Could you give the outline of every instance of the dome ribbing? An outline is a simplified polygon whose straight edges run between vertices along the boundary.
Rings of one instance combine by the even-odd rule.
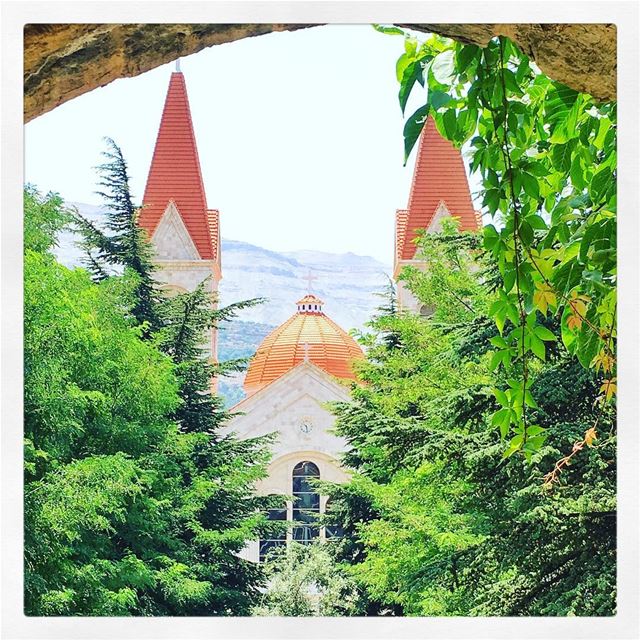
[[[322,312],[322,301],[311,294],[298,301],[298,312],[273,331],[265,338],[252,359],[245,378],[244,388],[248,396],[261,389],[304,361],[309,361],[331,375],[341,379],[356,380],[351,364],[356,360],[364,358],[364,354],[354,339]]]

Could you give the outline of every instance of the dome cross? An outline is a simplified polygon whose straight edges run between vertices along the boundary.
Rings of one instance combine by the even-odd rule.
[[[312,273],[311,269],[309,269],[308,274],[304,278],[307,282],[307,287],[308,293],[312,293],[312,283],[314,280],[318,280],[318,276],[313,276]]]

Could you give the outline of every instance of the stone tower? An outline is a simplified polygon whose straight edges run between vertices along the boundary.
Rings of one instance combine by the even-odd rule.
[[[215,304],[221,273],[219,215],[218,210],[208,209],[184,76],[178,69],[171,75],[143,200],[139,223],[148,233],[155,251],[156,277],[168,294],[194,290],[202,281],[207,280],[206,288],[212,294],[212,304]],[[217,332],[212,328],[206,346],[212,361],[217,357]]]
[[[406,265],[412,265],[423,270],[427,265],[416,253],[417,247],[414,241],[420,229],[432,233],[440,231],[442,218],[449,216],[457,218],[460,230],[467,231],[478,230],[481,226],[481,217],[473,208],[469,186],[460,150],[440,135],[433,119],[429,116],[420,137],[407,209],[396,210],[394,276],[397,283],[399,309],[417,312],[423,312],[415,298],[398,279],[401,269]]]

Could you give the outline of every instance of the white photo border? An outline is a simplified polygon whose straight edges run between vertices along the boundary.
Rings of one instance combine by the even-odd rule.
[[[593,1],[578,0],[498,1],[414,0],[388,1],[348,0],[178,1],[11,1],[3,0],[1,28],[1,152],[0,156],[1,250],[2,428],[1,432],[2,488],[2,638],[74,639],[79,638],[191,638],[303,638],[310,640],[325,638],[523,638],[577,638],[640,639],[640,565],[638,552],[640,476],[639,442],[640,388],[639,368],[640,286],[640,205],[639,188],[640,111],[638,84],[640,61],[639,4],[633,0]],[[619,208],[619,308],[618,583],[618,615],[613,617],[519,618],[190,618],[47,618],[25,617],[23,612],[22,467],[23,351],[22,189],[23,181],[23,26],[28,23],[107,23],[354,23],[612,23],[618,27],[618,110],[620,131],[618,160]]]

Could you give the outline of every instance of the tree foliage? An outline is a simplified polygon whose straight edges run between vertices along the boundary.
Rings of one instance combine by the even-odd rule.
[[[270,552],[266,565],[269,586],[260,603],[253,609],[252,614],[262,616],[344,616],[357,615],[361,604],[361,596],[354,581],[345,570],[335,563],[330,550],[327,546],[319,543],[304,545],[294,542],[287,547],[281,547]]]
[[[598,401],[600,385],[593,370],[583,368],[560,340],[551,341],[545,358],[530,366],[530,413],[546,436],[528,462],[522,455],[505,458],[493,417],[500,406],[493,390],[505,384],[509,373],[492,365],[495,353],[489,341],[495,326],[490,310],[494,293],[491,275],[497,271],[495,256],[478,248],[473,234],[456,234],[448,224],[442,233],[422,237],[418,250],[429,265],[427,272],[406,268],[401,277],[420,302],[433,304],[434,314],[428,318],[386,309],[374,318],[362,340],[368,347],[368,358],[359,371],[364,384],[353,392],[353,402],[338,405],[336,431],[349,441],[345,460],[355,471],[351,483],[331,489],[335,517],[346,533],[338,547],[338,557],[368,597],[374,613],[451,616],[520,615],[611,615],[615,613],[615,415],[610,405],[603,409]],[[542,479],[569,443],[579,441],[598,414],[601,436],[580,451],[580,463],[567,466],[550,491]],[[561,331],[559,319],[547,316],[539,325],[558,338]]]
[[[422,44],[406,33],[404,51],[397,64],[400,103],[403,113],[411,92],[421,86],[426,91],[425,103],[407,119],[404,131],[406,161],[428,116],[433,117],[440,133],[456,145],[469,144],[472,151],[470,170],[481,175],[483,207],[493,221],[484,227],[484,245],[494,255],[502,279],[489,313],[497,325],[495,368],[504,368],[509,374],[496,396],[502,407],[496,419],[510,437],[505,455],[522,452],[529,458],[541,445],[541,427],[531,420],[527,395],[531,386],[530,370],[536,360],[545,360],[552,338],[543,325],[549,314],[560,321],[562,343],[582,364],[600,374],[602,403],[610,402],[615,394],[616,290],[616,103],[599,104],[589,97],[546,77],[507,37],[496,38],[482,48],[433,36]]]
[[[95,282],[84,269],[69,270],[56,262],[49,250],[65,218],[58,196],[41,196],[32,188],[25,190],[25,422],[25,610],[28,615],[240,615],[248,613],[264,583],[260,568],[237,557],[246,540],[259,537],[268,524],[262,514],[268,503],[254,495],[255,481],[263,477],[269,454],[266,440],[241,441],[217,434],[226,415],[210,388],[210,365],[199,347],[211,321],[211,300],[199,289],[183,298],[179,332],[175,310],[181,303],[157,301],[152,315],[164,324],[161,332],[149,333],[149,324],[134,313],[150,289],[140,289],[140,274],[132,268]],[[232,311],[217,312],[228,319]]]
[[[97,226],[76,211],[74,215],[75,224],[83,239],[81,245],[86,253],[86,264],[97,280],[105,279],[114,267],[124,268],[136,275],[136,281],[133,304],[131,312],[138,323],[144,325],[144,335],[159,329],[159,320],[157,316],[160,299],[160,295],[153,277],[154,267],[152,260],[152,250],[144,229],[138,224],[139,208],[134,204],[129,185],[128,167],[121,150],[112,139],[106,138],[107,150],[102,153],[106,161],[97,168],[100,176],[99,186],[102,190],[97,193],[103,200],[107,208],[104,229]]]

